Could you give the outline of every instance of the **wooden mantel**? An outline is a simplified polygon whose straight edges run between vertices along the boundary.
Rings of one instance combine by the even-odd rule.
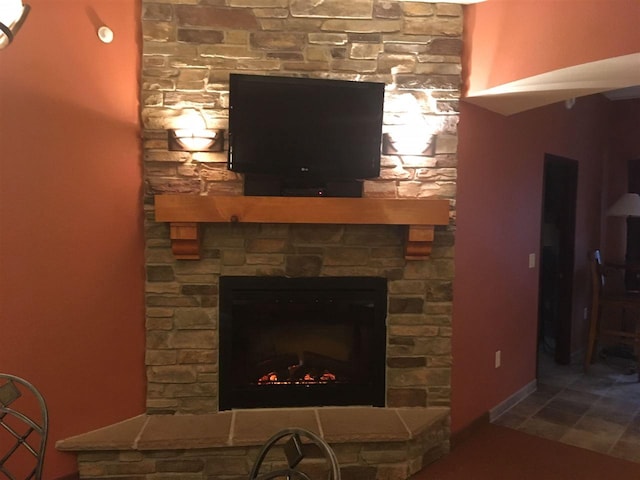
[[[449,224],[449,201],[441,199],[407,199],[303,197],[223,196],[207,196],[169,194],[155,196],[155,219],[160,222],[169,222],[173,254],[180,259],[200,259],[200,223],[227,223],[231,222],[256,223],[329,224],[373,224],[408,225],[408,230],[405,251],[405,259],[422,259],[429,256],[434,236],[434,226]]]

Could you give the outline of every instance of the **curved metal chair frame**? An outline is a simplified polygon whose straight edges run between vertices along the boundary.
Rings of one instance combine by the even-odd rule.
[[[330,467],[329,480],[341,480],[339,465],[335,454],[331,447],[321,438],[313,432],[299,428],[288,428],[280,431],[273,435],[264,445],[261,449],[249,476],[249,480],[269,480],[279,478],[285,478],[289,480],[310,480],[310,477],[302,471],[296,469],[305,455],[302,450],[302,439],[305,438],[309,440],[320,449]],[[288,468],[278,469],[263,474],[259,474],[262,465],[267,455],[272,448],[282,444],[287,461]],[[278,442],[288,437],[285,443]]]
[[[34,465],[24,480],[41,480],[48,429],[48,414],[45,400],[38,390],[29,382],[19,377],[13,375],[0,373],[0,434],[4,429],[4,436],[13,439],[13,444],[10,443],[8,451],[0,451],[0,474],[11,480],[17,480],[15,474],[11,472],[8,463],[10,458],[19,452],[34,456]],[[30,416],[11,405],[25,394],[31,394],[35,398],[39,411]],[[0,445],[3,449],[6,445]]]

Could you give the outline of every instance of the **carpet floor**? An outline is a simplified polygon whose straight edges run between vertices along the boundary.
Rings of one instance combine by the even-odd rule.
[[[466,438],[456,445],[448,455],[414,475],[410,480],[578,480],[640,480],[640,463],[632,462],[589,450],[557,442],[493,424],[487,424],[478,427]]]

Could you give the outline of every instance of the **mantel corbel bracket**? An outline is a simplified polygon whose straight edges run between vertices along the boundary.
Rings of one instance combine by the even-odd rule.
[[[409,225],[405,248],[405,259],[410,260],[419,260],[427,258],[430,256],[435,235],[435,227],[432,225]]]
[[[200,224],[195,222],[172,222],[170,225],[170,235],[172,252],[177,259],[184,259],[195,260],[200,259],[200,247],[201,241],[200,228]]]

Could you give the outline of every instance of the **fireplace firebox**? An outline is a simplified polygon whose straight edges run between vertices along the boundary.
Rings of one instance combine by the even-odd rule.
[[[387,286],[385,277],[315,277],[309,278],[224,276],[220,278],[219,373],[219,409],[355,405],[385,406],[386,315],[387,309]]]

